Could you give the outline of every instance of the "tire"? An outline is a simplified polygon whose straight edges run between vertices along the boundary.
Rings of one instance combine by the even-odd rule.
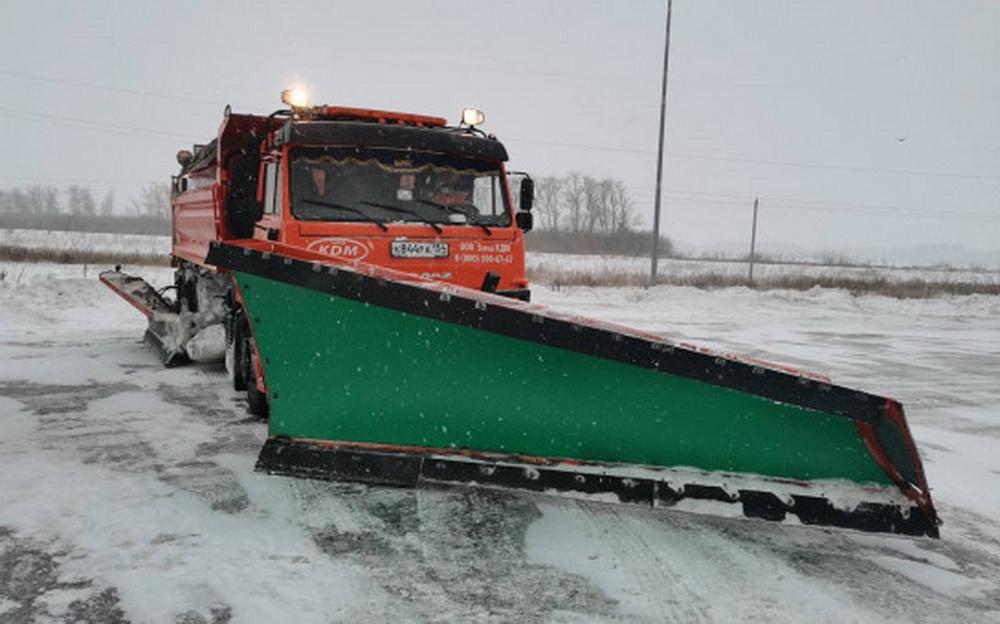
[[[241,314],[235,317],[233,325],[233,332],[231,348],[232,350],[232,368],[231,376],[234,390],[239,391],[243,391],[247,389],[248,372],[250,364],[249,352],[247,348],[248,339],[246,327],[246,322]]]
[[[262,393],[257,389],[256,380],[247,383],[247,389],[248,411],[253,415],[266,420],[269,414],[269,409],[266,395]]]
[[[237,325],[237,350],[240,355],[239,364],[236,368],[238,372],[235,376],[239,378],[247,394],[248,408],[249,413],[263,419],[267,419],[269,412],[266,394],[259,391],[257,387],[257,378],[254,364],[250,332],[246,320],[241,316]],[[237,381],[234,377],[234,387]]]

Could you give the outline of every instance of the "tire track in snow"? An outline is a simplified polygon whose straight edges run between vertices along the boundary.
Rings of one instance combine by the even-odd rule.
[[[860,619],[894,620],[904,613],[919,613],[923,621],[985,621],[1000,614],[999,591],[978,592],[997,577],[997,562],[981,553],[977,554],[958,542],[913,539],[897,536],[808,528],[761,526],[758,531],[748,527],[733,527],[733,533],[747,553],[761,562],[772,560],[781,562],[809,595],[817,595],[816,588],[855,605]],[[900,574],[900,561],[911,575]],[[931,584],[919,582],[920,577],[926,577]]]
[[[467,488],[405,489],[288,479],[287,484],[299,508],[298,516],[320,550],[330,557],[357,561],[365,573],[375,580],[395,604],[383,605],[385,618],[402,609],[421,620],[458,619],[462,620],[544,622],[559,614],[574,614],[578,617],[615,618],[615,604],[577,575],[527,561],[524,550],[524,531],[539,516],[532,498],[500,492]]]
[[[644,534],[649,532],[648,526],[638,514],[642,512],[638,509],[622,509],[612,504],[584,501],[575,501],[575,507],[589,525],[589,530],[599,535],[602,545],[612,550],[616,563],[630,580],[637,597],[647,602],[656,612],[652,615],[659,621],[705,622],[711,619],[703,604],[703,598],[688,586],[688,580],[683,573],[672,565],[668,553],[659,551]]]
[[[214,510],[226,513],[237,513],[246,509],[250,500],[235,474],[211,460],[210,456],[223,450],[244,451],[256,450],[256,439],[249,430],[234,433],[230,425],[240,422],[233,411],[220,405],[216,383],[195,384],[180,389],[162,385],[158,394],[168,401],[158,407],[137,385],[126,383],[67,385],[38,384],[27,381],[2,381],[0,385],[0,395],[15,399],[25,405],[37,418],[33,443],[40,449],[79,458],[82,463],[99,465],[120,473],[151,474],[168,485],[195,495]],[[206,436],[209,442],[188,438],[184,424],[173,430],[177,438],[158,436],[166,430],[160,421],[170,419],[171,403],[179,403],[181,407],[201,415],[219,435]]]

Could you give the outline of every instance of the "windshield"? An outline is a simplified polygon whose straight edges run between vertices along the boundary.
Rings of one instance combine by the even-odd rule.
[[[494,226],[509,226],[511,221],[498,163],[461,159],[445,155],[397,150],[356,148],[298,148],[293,150],[290,165],[291,209],[296,219],[314,221],[425,222],[435,224]]]

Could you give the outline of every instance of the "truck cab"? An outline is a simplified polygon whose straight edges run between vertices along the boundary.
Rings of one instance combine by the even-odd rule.
[[[507,151],[497,139],[474,127],[483,114],[467,108],[460,126],[448,126],[444,118],[377,110],[319,106],[294,108],[267,116],[227,114],[214,145],[178,157],[184,168],[175,182],[174,213],[174,258],[202,264],[210,241],[253,238],[296,247],[342,262],[375,264],[428,278],[527,300],[530,295],[525,277],[523,233],[531,228],[532,182],[522,177],[516,197],[506,167]]]

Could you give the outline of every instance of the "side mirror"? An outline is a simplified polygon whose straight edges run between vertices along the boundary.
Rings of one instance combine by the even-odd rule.
[[[519,206],[521,211],[530,211],[533,205],[534,191],[534,184],[532,178],[526,175],[521,182],[520,191],[520,199]]]
[[[515,218],[517,227],[523,231],[526,232],[530,231],[533,227],[533,213],[521,211],[516,213]]]

